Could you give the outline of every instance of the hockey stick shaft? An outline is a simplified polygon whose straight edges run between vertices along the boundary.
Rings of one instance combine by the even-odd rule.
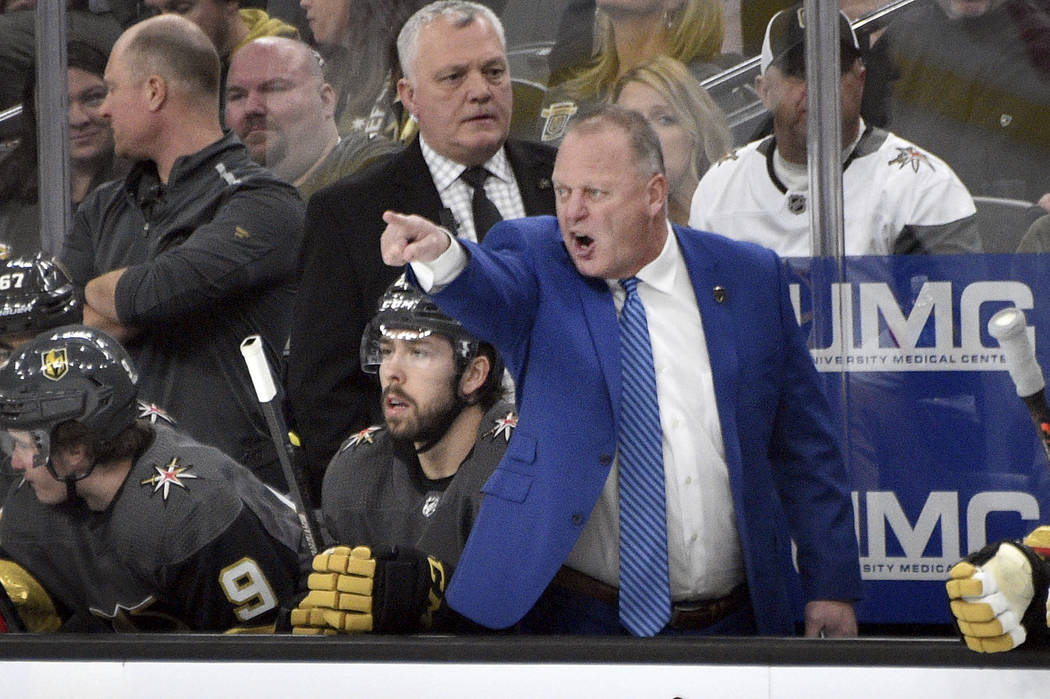
[[[1050,408],[1047,404],[1044,378],[1028,335],[1028,329],[1023,311],[1015,307],[1001,309],[989,320],[988,327],[989,333],[999,342],[1004,354],[1008,370],[1013,381],[1018,395],[1025,404],[1050,465]]]
[[[289,495],[295,507],[306,542],[311,554],[316,555],[319,550],[319,529],[303,496],[302,480],[294,468],[291,457],[292,447],[287,437],[288,431],[277,409],[276,402],[277,392],[270,366],[264,354],[261,336],[252,334],[243,340],[240,347],[242,355],[248,367],[259,403],[267,423],[289,491]]]

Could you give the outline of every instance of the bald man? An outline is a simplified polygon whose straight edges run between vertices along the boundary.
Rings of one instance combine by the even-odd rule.
[[[313,49],[301,41],[280,37],[264,37],[251,42],[239,50],[232,59],[226,85],[225,121],[240,138],[254,161],[298,188],[304,199],[308,199],[313,192],[398,149],[395,144],[380,138],[370,138],[362,132],[353,132],[340,139],[334,118],[336,97],[334,90],[324,79],[320,57]]]
[[[100,111],[113,128],[116,152],[136,163],[125,179],[99,187],[81,206],[60,257],[85,296],[84,322],[108,331],[126,344],[140,371],[139,390],[143,399],[165,407],[194,438],[218,447],[278,488],[284,486],[277,457],[237,347],[245,336],[259,334],[274,366],[288,331],[291,302],[295,292],[295,263],[302,235],[304,207],[294,188],[253,162],[235,135],[219,127],[219,58],[211,41],[193,22],[174,15],[162,15],[132,26],[117,40],[104,75],[109,91]]]

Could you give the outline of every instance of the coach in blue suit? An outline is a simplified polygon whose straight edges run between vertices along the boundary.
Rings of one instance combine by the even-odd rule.
[[[497,345],[516,379],[519,421],[505,456],[483,489],[485,499],[446,595],[455,611],[489,627],[502,628],[534,618],[558,587],[575,595],[544,619],[548,631],[622,631],[615,614],[618,556],[616,459],[621,387],[617,279],[637,276],[652,340],[666,477],[668,561],[672,610],[669,627],[704,633],[793,633],[791,538],[797,543],[807,635],[855,635],[854,605],[861,588],[852,509],[834,416],[819,389],[816,372],[789,302],[786,279],[777,256],[765,249],[666,223],[666,181],[658,142],[643,118],[611,106],[576,123],[561,147],[553,170],[558,216],[521,219],[496,225],[481,246],[458,241],[425,219],[388,212],[382,242],[384,261],[394,265],[409,263],[417,283],[469,330]],[[611,607],[610,624],[593,625],[594,608]],[[574,617],[574,599],[589,608]],[[727,610],[735,623],[722,623]]]

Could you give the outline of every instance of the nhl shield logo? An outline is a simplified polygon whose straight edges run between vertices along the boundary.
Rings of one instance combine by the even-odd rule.
[[[43,375],[50,380],[57,381],[61,379],[67,374],[68,370],[67,353],[64,347],[60,349],[54,349],[41,353],[42,369]]]

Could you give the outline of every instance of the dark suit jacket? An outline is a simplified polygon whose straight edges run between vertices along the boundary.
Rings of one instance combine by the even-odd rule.
[[[294,426],[303,442],[315,502],[319,503],[321,479],[330,458],[350,433],[382,421],[377,380],[359,369],[359,345],[364,328],[374,314],[380,296],[401,272],[382,263],[379,238],[386,225],[380,216],[389,209],[439,222],[443,206],[424,159],[418,139],[401,152],[314,194],[308,205],[300,287],[291,330],[287,388]],[[508,140],[506,150],[528,215],[554,213],[554,197],[550,179],[556,151],[548,146]]]
[[[617,445],[621,380],[618,320],[606,281],[580,276],[564,247],[555,219],[541,216],[496,224],[480,246],[466,242],[471,256],[466,270],[433,299],[471,332],[497,346],[517,382],[519,421],[503,459],[483,488],[485,498],[446,594],[450,606],[476,622],[498,629],[514,624],[530,609],[570,553],[606,481]],[[786,278],[777,255],[767,249],[678,226],[674,229],[692,282],[709,354],[735,512],[751,599],[759,634],[792,634],[795,617],[791,594],[794,576],[789,544],[795,539],[804,599],[852,600],[861,596],[861,585],[853,514],[836,419],[822,393],[815,368],[790,302]],[[725,290],[720,302],[712,292],[719,285]],[[682,348],[682,361],[690,361],[689,348]]]

